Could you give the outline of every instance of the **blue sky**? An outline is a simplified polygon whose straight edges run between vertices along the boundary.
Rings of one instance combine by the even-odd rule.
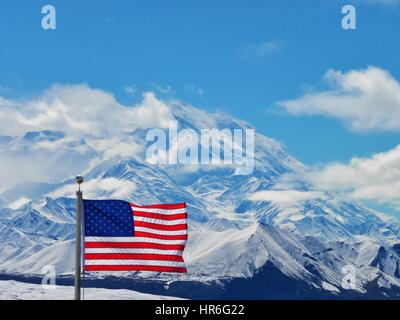
[[[358,30],[346,31],[341,28],[341,13],[342,1],[289,0],[269,1],[188,1],[25,1],[3,1],[0,16],[2,47],[0,51],[0,84],[3,96],[13,97],[37,95],[54,83],[87,83],[91,86],[113,92],[120,102],[127,103],[138,100],[142,91],[171,87],[171,92],[163,95],[172,95],[208,110],[219,109],[246,120],[261,132],[282,142],[296,158],[308,164],[313,164],[348,160],[354,156],[366,156],[377,152],[390,150],[399,143],[400,134],[396,131],[382,132],[378,131],[354,133],[336,119],[325,117],[293,117],[277,106],[277,102],[297,98],[309,87],[323,88],[322,77],[331,68],[345,72],[373,65],[390,72],[395,79],[400,79],[398,31],[400,27],[400,6],[375,3],[360,0],[356,2]],[[41,27],[41,9],[44,4],[54,4],[57,10],[57,31],[44,31]],[[126,87],[134,87],[138,92],[134,95],[126,94]],[[272,45],[263,51],[263,44]]]

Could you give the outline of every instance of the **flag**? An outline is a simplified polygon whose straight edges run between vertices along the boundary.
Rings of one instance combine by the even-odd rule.
[[[187,273],[186,267],[182,256],[187,240],[187,219],[186,204],[167,204],[144,206],[139,206],[128,202],[117,200],[83,200],[84,212],[84,271],[146,271]]]

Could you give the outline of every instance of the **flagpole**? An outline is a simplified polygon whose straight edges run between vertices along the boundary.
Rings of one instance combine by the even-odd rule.
[[[75,300],[81,300],[81,252],[82,220],[82,208],[83,196],[80,187],[84,180],[81,176],[75,177],[79,188],[76,193],[77,199],[77,205],[76,228],[76,240],[75,273]]]

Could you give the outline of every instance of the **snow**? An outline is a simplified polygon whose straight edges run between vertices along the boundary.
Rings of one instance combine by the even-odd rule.
[[[334,292],[336,293],[340,293],[340,291],[337,287],[330,284],[324,281],[322,283],[322,288],[328,291]]]
[[[57,286],[53,289],[48,289],[48,287],[37,284],[24,283],[15,281],[0,281],[0,300],[74,300],[74,287],[70,286]],[[129,290],[104,289],[100,288],[88,288],[84,290],[84,299],[87,300],[175,300],[180,298],[147,294]]]
[[[286,179],[293,173],[301,172],[305,167],[295,159],[277,142],[256,133],[255,142],[255,170],[250,176],[237,176],[232,168],[217,167],[212,170],[203,166],[190,171],[178,166],[151,166],[137,154],[131,156],[121,155],[111,158],[98,158],[90,162],[91,167],[85,174],[84,194],[97,198],[117,197],[140,204],[187,202],[188,206],[189,222],[189,239],[184,255],[189,273],[180,277],[139,272],[138,277],[161,280],[171,283],[178,280],[201,281],[231,277],[249,279],[268,262],[285,275],[305,285],[320,288],[331,293],[341,286],[343,266],[350,265],[357,268],[361,292],[379,276],[383,287],[399,286],[400,256],[392,247],[400,242],[400,223],[378,212],[341,199],[339,195],[321,191],[309,190],[306,183],[299,178]],[[0,195],[0,204],[5,204],[27,198],[33,200],[19,208],[0,208],[0,272],[40,275],[44,266],[53,264],[58,274],[73,274],[74,263],[75,201],[66,197],[74,192],[73,179],[52,184],[38,183],[17,186]],[[182,127],[195,129],[208,128],[249,128],[245,122],[220,114],[210,114],[179,103],[171,106],[171,111]],[[145,131],[137,130],[128,134],[130,138],[143,142]],[[120,137],[122,142],[127,140],[127,135]],[[21,143],[16,137],[12,144]],[[29,146],[35,145],[36,141],[30,141]],[[88,151],[93,155],[93,146]]]

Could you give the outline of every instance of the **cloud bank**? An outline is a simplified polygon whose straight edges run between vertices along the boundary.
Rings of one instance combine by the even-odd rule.
[[[129,133],[135,130],[151,128],[166,128],[173,117],[170,113],[167,105],[150,92],[143,95],[143,99],[139,104],[132,106],[125,106],[116,101],[113,95],[104,91],[92,88],[87,85],[54,85],[39,96],[29,99],[10,100],[0,97],[0,166],[0,192],[15,185],[28,181],[41,182],[58,182],[64,179],[81,173],[97,162],[109,159],[118,156],[136,156],[143,147],[140,142],[136,141]]]
[[[400,84],[388,71],[375,67],[369,67],[366,69],[349,71],[344,73],[340,71],[330,70],[325,74],[323,80],[328,86],[327,90],[308,93],[296,99],[279,102],[279,105],[283,108],[290,114],[295,116],[306,115],[317,115],[335,118],[341,121],[353,131],[357,132],[376,131],[400,131]]]
[[[112,94],[97,89],[93,89],[86,85],[54,85],[40,97],[28,100],[12,100],[0,99],[0,120],[3,124],[0,128],[0,135],[20,135],[30,131],[53,130],[62,131],[72,136],[89,136],[100,137],[117,134],[124,131],[152,127],[166,127],[171,116],[166,105],[156,99],[153,93],[145,93],[142,103],[136,106],[124,106],[118,103]]]
[[[360,200],[370,200],[392,204],[396,207],[400,208],[400,144],[397,147],[387,152],[378,153],[366,158],[353,158],[349,163],[341,163],[331,164],[319,169],[312,170],[307,175],[308,180],[312,182],[317,188],[333,190],[346,194],[349,198]]]

